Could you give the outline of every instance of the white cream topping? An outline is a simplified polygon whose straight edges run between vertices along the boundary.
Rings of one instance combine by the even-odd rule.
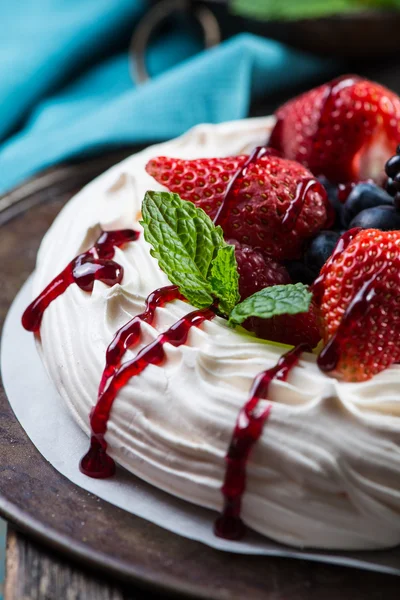
[[[250,458],[242,510],[243,521],[260,533],[289,545],[337,549],[373,549],[400,544],[400,367],[394,366],[369,381],[357,384],[341,383],[320,373],[312,354],[304,354],[298,366],[291,371],[287,382],[273,382],[270,388],[271,414]],[[167,359],[161,367],[150,366],[120,391],[113,407],[106,436],[110,455],[125,468],[154,485],[191,502],[218,510],[222,508],[221,486],[225,470],[224,459],[240,407],[247,401],[252,382],[257,373],[273,366],[286,348],[228,329],[221,318],[190,331],[187,345],[177,348],[165,345]],[[92,295],[73,285],[46,310],[41,327],[40,348],[47,370],[80,426],[89,434],[89,412],[95,403],[107,346],[120,326],[142,311],[147,294],[168,283],[142,236],[139,240],[116,250],[115,260],[124,266],[123,284],[110,288],[96,281]],[[158,154],[186,158],[237,155],[265,142],[274,120],[263,117],[218,125],[201,125],[175,140],[149,148],[119,164],[85,187],[65,207],[47,233],[40,248],[34,286],[35,296],[77,254],[86,249],[97,239],[100,229],[137,228],[141,204],[146,189],[163,189],[143,170],[147,161]],[[157,310],[154,326],[143,324],[142,344],[128,352],[125,359],[131,359],[140,348],[192,309],[182,301],[175,301]]]

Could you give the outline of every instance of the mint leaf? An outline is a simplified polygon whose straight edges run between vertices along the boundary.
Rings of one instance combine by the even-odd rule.
[[[220,300],[219,308],[225,313],[229,315],[237,303],[240,299],[238,287],[239,277],[235,255],[235,248],[231,245],[226,245],[219,248],[216,256],[212,262],[210,274],[210,282],[213,294]]]
[[[312,294],[305,285],[301,283],[296,284],[278,285],[265,288],[249,297],[235,307],[232,311],[229,320],[230,324],[240,324],[250,317],[259,317],[265,319],[284,314],[296,314],[308,311],[311,301]]]
[[[204,211],[198,209],[191,203],[180,200],[179,195],[166,192],[154,192],[150,191],[145,194],[142,206],[144,237],[152,246],[151,255],[157,259],[160,267],[167,275],[172,283],[178,286],[181,292],[189,302],[200,308],[205,308],[213,303],[210,284],[207,280],[207,274],[215,254],[214,240],[215,234],[215,227]]]

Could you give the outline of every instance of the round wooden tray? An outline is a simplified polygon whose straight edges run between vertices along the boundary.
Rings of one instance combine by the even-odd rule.
[[[54,469],[39,453],[20,426],[9,405],[3,388],[0,383],[0,513],[22,531],[83,565],[93,568],[98,575],[105,573],[155,591],[157,599],[166,594],[211,600],[283,598],[287,600],[337,600],[394,599],[398,597],[398,579],[391,576],[299,560],[236,555],[216,551],[197,542],[180,537],[105,502],[74,485]],[[0,199],[0,215],[3,224],[0,237],[0,259],[3,277],[0,293],[0,326],[16,293],[34,268],[36,253],[42,237],[65,202],[87,181],[132,151],[132,149],[84,162],[78,166],[60,167],[26,184],[11,194]]]

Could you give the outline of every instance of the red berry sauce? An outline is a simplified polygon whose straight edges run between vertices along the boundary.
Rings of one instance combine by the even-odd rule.
[[[176,299],[185,300],[179,291],[177,286],[171,285],[157,289],[148,296],[146,303],[144,312],[134,317],[118,330],[108,347],[106,353],[106,364],[104,369],[99,387],[98,395],[100,396],[103,392],[109,379],[121,365],[121,361],[127,349],[135,345],[139,340],[141,332],[141,323],[145,322],[151,325],[154,320],[156,307],[162,307],[167,303]]]
[[[295,197],[290,203],[288,208],[285,213],[282,220],[282,228],[286,231],[291,231],[295,226],[298,218],[302,210],[309,192],[315,186],[324,198],[326,196],[326,192],[321,183],[313,177],[303,179],[303,180],[298,183]]]
[[[371,302],[375,295],[374,285],[382,272],[388,266],[384,263],[368,280],[366,280],[349,304],[341,320],[337,330],[320,353],[317,360],[317,364],[322,371],[327,372],[333,371],[336,367],[340,358],[340,349],[346,345],[346,341],[348,334],[352,335],[352,330],[354,326],[360,319],[366,315],[371,307]]]
[[[343,75],[334,79],[326,85],[327,85],[326,95],[321,109],[321,113],[318,125],[317,132],[323,125],[324,127],[325,122],[329,122],[331,118],[333,110],[332,102],[335,102],[335,95],[343,89],[355,85],[360,79],[360,77],[352,75]]]
[[[90,423],[92,432],[89,451],[81,460],[80,469],[84,474],[94,478],[107,478],[115,473],[115,464],[112,458],[107,455],[107,444],[105,440],[105,435],[109,418],[114,401],[118,393],[128,382],[131,378],[138,375],[144,371],[149,364],[160,365],[165,357],[164,344],[168,343],[176,347],[183,345],[187,340],[189,332],[192,327],[199,327],[204,321],[213,319],[215,314],[211,308],[194,311],[184,316],[174,324],[165,332],[161,334],[152,342],[140,351],[135,358],[122,365],[115,373],[110,380],[108,386],[99,397],[96,405],[90,414]]]
[[[362,229],[355,227],[345,232],[339,239],[337,243],[333,252],[325,264],[326,267],[330,266],[336,259],[347,247],[354,238],[359,232]],[[317,277],[312,286],[311,290],[313,293],[313,299],[318,306],[321,303],[324,290],[325,276],[324,272]]]
[[[276,155],[278,154],[274,149],[263,146],[259,146],[254,149],[240,169],[239,168],[230,181],[228,185],[221,205],[214,219],[214,224],[218,226],[219,225],[223,227],[231,211],[232,206],[237,202],[237,196],[242,186],[243,180],[247,173],[247,168],[252,164],[257,162],[262,157],[267,154],[272,155]]]
[[[301,353],[310,350],[308,344],[302,344],[283,355],[279,360],[276,366],[259,374],[254,380],[249,399],[239,413],[225,460],[226,468],[224,482],[221,490],[224,498],[224,506],[221,514],[216,520],[214,529],[216,536],[228,539],[239,539],[245,534],[245,527],[240,516],[242,499],[246,485],[246,466],[253,447],[262,434],[263,428],[271,410],[271,403],[260,411],[258,405],[260,400],[267,397],[270,383],[274,378],[285,382],[291,369],[298,363]]]
[[[115,247],[119,247],[129,242],[137,240],[139,236],[138,232],[128,229],[116,231],[103,232],[94,245],[87,251],[81,254],[69,263],[65,268],[26,309],[22,317],[22,324],[27,331],[38,332],[45,309],[57,298],[64,293],[71,284],[76,283],[82,290],[92,292],[95,279],[101,281],[107,285],[111,286],[122,281],[123,275],[123,267],[114,261]]]
[[[214,224],[219,225],[223,227],[231,211],[232,207],[237,201],[237,197],[242,187],[243,180],[247,173],[247,169],[251,164],[255,163],[261,158],[266,155],[280,155],[277,151],[272,148],[264,146],[259,146],[254,149],[240,169],[235,173],[228,185],[221,205],[214,219]],[[312,176],[299,182],[297,188],[295,197],[291,202],[286,212],[283,217],[282,226],[286,231],[291,231],[294,227],[304,205],[308,192],[315,186],[322,195],[326,197],[326,191],[320,182]]]
[[[324,85],[326,88],[324,97],[322,101],[323,103],[320,110],[320,117],[314,133],[314,141],[320,133],[320,131],[324,126],[330,120],[333,109],[332,103],[335,101],[335,94],[342,89],[354,85],[360,78],[357,76],[345,75],[339,77]],[[282,116],[278,117],[269,139],[268,145],[270,148],[280,150],[282,145],[282,141],[284,118]]]

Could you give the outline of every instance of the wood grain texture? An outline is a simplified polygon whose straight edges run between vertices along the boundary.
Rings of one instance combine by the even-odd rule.
[[[160,600],[174,597],[155,592],[143,591],[132,585],[128,586],[106,581],[99,572],[90,573],[30,540],[10,527],[8,535],[7,556],[7,573],[4,600]],[[270,578],[270,583],[265,589],[265,593],[257,597],[271,600],[399,600],[399,578],[346,569],[341,569],[299,561],[290,564],[290,569],[284,571],[273,563],[265,566]],[[249,589],[249,594],[226,596],[228,598],[253,598]],[[235,568],[235,561],[232,559],[232,572]]]
[[[156,599],[156,596],[137,590],[124,589],[78,569],[72,564],[68,564],[57,556],[34,544],[13,529],[9,529],[7,540],[7,576],[4,594],[4,600],[123,600],[145,600]]]

